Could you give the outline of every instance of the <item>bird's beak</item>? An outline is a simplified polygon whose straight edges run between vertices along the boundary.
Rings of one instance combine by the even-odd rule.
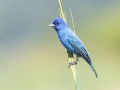
[[[51,23],[49,26],[51,27],[55,26],[55,25]]]

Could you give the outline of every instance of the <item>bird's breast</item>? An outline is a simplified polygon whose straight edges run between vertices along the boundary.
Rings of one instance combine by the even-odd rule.
[[[58,35],[61,42],[64,47],[69,51],[75,54],[77,54],[76,50],[69,44],[67,34],[64,34],[62,33]]]

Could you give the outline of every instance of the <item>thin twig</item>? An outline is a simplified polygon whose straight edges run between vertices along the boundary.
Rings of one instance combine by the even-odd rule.
[[[79,64],[77,64],[76,68],[77,66],[76,71],[77,69],[76,74],[76,85],[75,83],[76,87],[75,85],[76,89],[76,90],[80,90],[81,89],[80,86],[80,73]],[[69,7],[72,20],[73,28],[75,34],[75,29],[73,17],[71,7]],[[77,57],[77,56],[76,55],[76,57]]]
[[[73,17],[71,7],[69,7],[72,20],[73,28],[75,34],[75,29]]]
[[[63,18],[63,19],[67,24],[67,19],[65,13],[62,2],[62,0],[58,0],[60,13],[61,18]],[[76,66],[74,65],[72,65],[71,68],[73,76],[75,82],[76,84]],[[68,56],[69,62],[74,62],[74,60],[73,53],[72,53],[68,51]]]

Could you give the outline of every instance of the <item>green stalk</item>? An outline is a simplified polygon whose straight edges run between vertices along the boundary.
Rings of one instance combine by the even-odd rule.
[[[58,0],[59,4],[60,15],[62,19],[63,17],[63,19],[67,24],[67,19],[65,14],[62,2],[62,0]],[[71,68],[73,76],[75,82],[76,84],[76,69],[75,65],[72,65]],[[74,60],[73,53],[72,53],[68,51],[68,56],[69,62],[74,62]]]
[[[77,71],[76,78],[76,83],[75,86],[76,84],[75,88],[77,89],[74,90],[81,90],[80,86],[81,88],[80,83],[80,71],[79,62],[76,66]]]
[[[75,90],[80,90],[80,80],[79,77],[80,77],[80,72],[79,72],[80,70],[79,70],[79,64],[77,65],[77,69],[76,69],[76,66],[74,65],[71,66],[72,74],[73,74],[73,77],[75,82]],[[62,0],[58,0],[58,3],[59,3],[60,17],[63,18],[63,19],[67,23],[67,18],[66,18],[66,15],[63,7]],[[68,60],[69,60],[69,62],[74,62],[74,57],[73,57],[73,53],[70,52],[69,51],[67,51],[68,52]],[[70,7],[70,13],[71,13],[72,23],[73,23],[73,29],[75,33],[74,21],[73,20],[72,12]],[[76,71],[77,70],[77,71]]]
[[[75,85],[76,89],[74,90],[80,90],[80,68],[79,70],[80,66],[79,68],[79,62],[76,67],[77,67],[76,70],[77,68],[76,75],[76,84]],[[75,34],[75,29],[73,17],[71,8],[69,7],[71,15],[73,27],[74,32]]]

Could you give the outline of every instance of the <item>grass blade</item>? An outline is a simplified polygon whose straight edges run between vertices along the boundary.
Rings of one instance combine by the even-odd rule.
[[[61,19],[62,17],[67,24],[67,20],[65,12],[63,7],[62,0],[58,0],[60,13]],[[73,76],[75,82],[76,84],[76,66],[74,65],[72,65],[71,68]],[[73,53],[69,52],[68,51],[68,56],[69,62],[73,62],[74,60]]]

